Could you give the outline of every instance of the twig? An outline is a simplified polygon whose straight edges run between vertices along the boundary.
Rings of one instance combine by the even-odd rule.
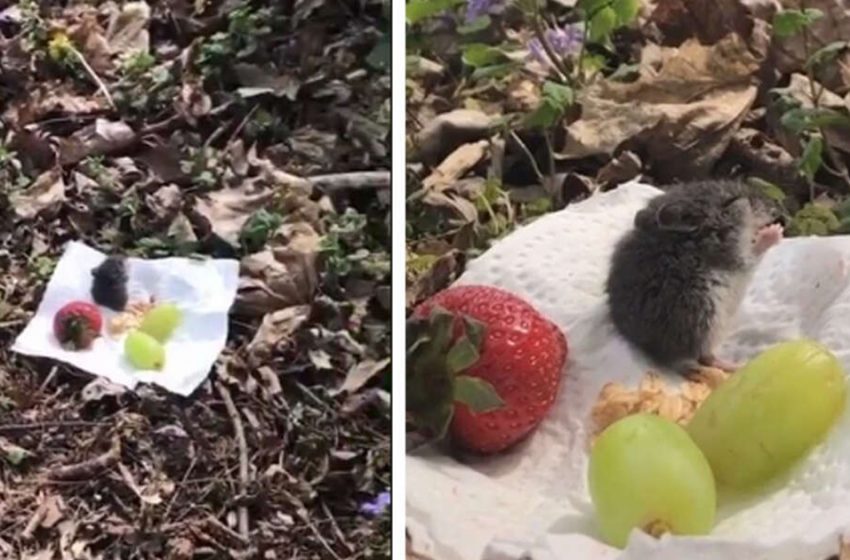
[[[42,429],[46,429],[54,427],[69,428],[84,428],[104,426],[108,423],[104,422],[84,421],[46,421],[44,422],[39,422],[15,424],[6,424],[0,425],[0,432],[7,432],[22,431]]]
[[[54,469],[47,474],[46,478],[50,480],[60,481],[65,480],[81,480],[90,479],[117,463],[120,458],[121,449],[120,438],[115,436],[108,451],[94,458],[75,464],[62,466]]]
[[[216,386],[223,400],[234,427],[235,436],[239,450],[239,487],[241,496],[246,496],[249,483],[247,443],[245,438],[244,429],[241,418],[230,393],[224,384],[219,382]],[[249,522],[247,506],[241,504],[237,507],[238,515],[239,534],[247,541],[249,537]]]
[[[366,172],[353,172],[313,176],[308,179],[314,186],[326,192],[333,192],[348,189],[386,189],[391,187],[391,173],[388,171],[368,171]]]
[[[546,179],[535,159],[534,156],[526,145],[513,130],[509,130],[509,134],[519,146],[528,159],[538,180],[545,187],[546,183]]]
[[[571,84],[569,73],[562,66],[563,61],[555,54],[554,50],[545,35],[545,33],[539,19],[539,15],[535,15],[532,19],[532,27],[537,38],[540,42],[543,49],[551,61],[553,66],[561,81],[566,84]]]
[[[76,56],[84,68],[106,98],[113,110],[117,110],[117,107],[107,87],[94,70],[88,63],[82,53],[74,47],[69,45],[68,47],[72,53]]]

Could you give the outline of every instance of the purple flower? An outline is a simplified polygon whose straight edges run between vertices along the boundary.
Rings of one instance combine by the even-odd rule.
[[[376,517],[382,514],[389,506],[391,502],[391,495],[389,491],[383,491],[372,501],[361,504],[360,509],[361,513]]]
[[[467,7],[465,20],[467,24],[471,23],[481,17],[487,15],[495,6],[498,0],[467,0]]]
[[[545,32],[545,36],[553,51],[558,56],[565,57],[577,53],[581,48],[584,38],[584,27],[580,24],[571,24],[563,28],[557,28],[549,29]],[[530,52],[530,56],[542,64],[547,65],[551,63],[543,48],[539,39],[535,38],[529,42],[528,47]]]

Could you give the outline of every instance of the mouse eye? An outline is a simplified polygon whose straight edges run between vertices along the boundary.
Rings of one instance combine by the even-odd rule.
[[[723,205],[724,209],[729,207],[736,202],[744,198],[741,196],[735,196],[724,201]]]

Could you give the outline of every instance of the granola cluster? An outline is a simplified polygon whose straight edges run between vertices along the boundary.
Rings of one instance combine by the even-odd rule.
[[[151,310],[157,304],[151,298],[150,300],[134,301],[127,304],[124,311],[115,316],[108,322],[107,329],[110,336],[116,337],[134,328],[138,328],[147,312]]]
[[[603,387],[593,408],[591,414],[595,429],[594,438],[607,427],[623,417],[636,413],[652,413],[674,422],[684,425],[691,419],[699,405],[710,395],[713,390],[728,378],[729,374],[720,369],[710,368],[703,368],[678,388],[668,386],[659,374],[649,371],[635,390],[618,383],[608,383]]]

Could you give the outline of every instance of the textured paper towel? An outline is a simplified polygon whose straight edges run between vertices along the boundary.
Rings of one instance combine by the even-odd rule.
[[[11,348],[23,354],[53,358],[132,389],[141,381],[159,385],[174,393],[187,396],[205,380],[214,362],[226,343],[229,310],[235,298],[238,282],[238,260],[195,260],[184,258],[171,258],[148,260],[129,258],[128,265],[130,299],[145,299],[149,296],[176,304],[182,310],[183,322],[166,344],[166,363],[162,371],[137,371],[126,361],[123,351],[124,336],[114,339],[107,336],[98,337],[90,350],[77,352],[64,350],[53,335],[52,324],[55,313],[65,304],[74,300],[91,301],[90,291],[92,278],[90,271],[106,259],[105,255],[79,242],[73,242],[68,245],[51,278],[37,312]],[[104,318],[104,331],[109,320],[116,313],[101,307]]]
[[[507,289],[527,299],[567,332],[572,356],[557,404],[533,437],[506,456],[465,465],[427,450],[407,458],[407,492],[408,526],[415,545],[439,560],[517,559],[526,554],[537,560],[636,559],[816,560],[837,552],[839,535],[850,528],[850,414],[845,414],[828,440],[782,481],[747,503],[728,505],[718,513],[718,522],[711,536],[702,538],[666,537],[657,541],[635,531],[625,551],[618,551],[598,542],[586,485],[586,448],[589,411],[603,383],[615,380],[635,387],[649,366],[616,335],[606,316],[603,293],[609,259],[617,240],[630,227],[635,213],[659,190],[634,182],[538,220],[514,232],[470,264],[458,284],[487,284]],[[803,336],[819,340],[831,348],[850,371],[850,292],[847,288],[850,237],[785,240],[769,252],[756,273],[733,332],[719,354],[726,359],[745,361],[776,341]]]

